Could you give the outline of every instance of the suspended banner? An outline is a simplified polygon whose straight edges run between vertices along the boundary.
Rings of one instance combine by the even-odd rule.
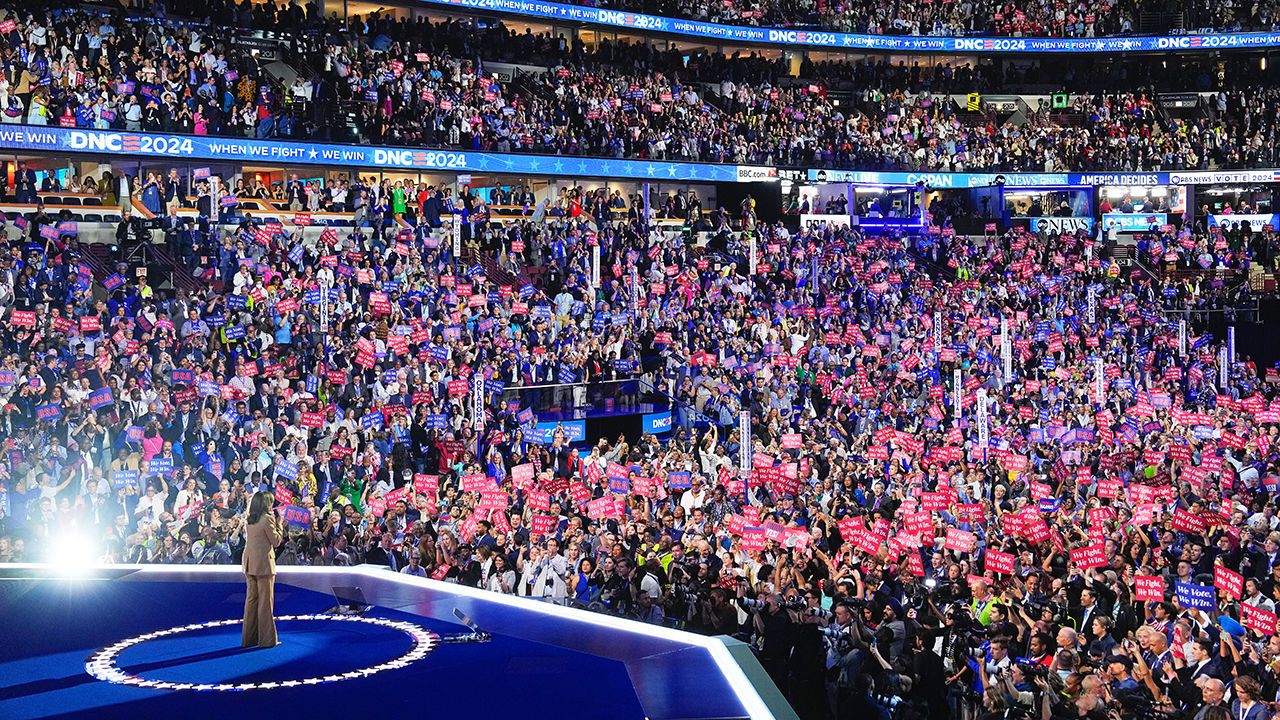
[[[362,167],[409,170],[508,173],[524,175],[552,175],[716,182],[738,182],[738,166],[700,163],[677,163],[618,159],[475,152],[440,149],[383,147],[121,132],[89,129],[0,125],[0,146],[10,150],[74,152],[142,157],[162,157],[180,160],[242,162],[271,162],[306,165]]]
[[[1187,51],[1280,47],[1280,33],[1216,33],[1171,36],[1084,38],[945,37],[868,35],[823,31],[730,25],[559,3],[516,0],[422,0],[423,4],[504,13],[511,13],[569,23],[586,23],[638,31],[657,32],[696,37],[701,41],[713,40],[834,49],[895,51],[998,53],[1112,53],[1180,50]]]
[[[10,150],[156,158],[201,162],[212,161],[266,163],[470,174],[477,172],[539,176],[599,177],[656,181],[759,182],[759,168],[734,165],[462,151],[446,149],[406,148],[175,135],[47,126],[0,125],[0,146]],[[1003,173],[887,172],[822,169],[808,169],[807,179],[816,183],[845,183],[884,186],[914,186],[919,183],[938,189],[974,188],[1000,186],[1019,188],[1225,184],[1244,182],[1280,182],[1280,169],[1226,172],[1152,173]]]

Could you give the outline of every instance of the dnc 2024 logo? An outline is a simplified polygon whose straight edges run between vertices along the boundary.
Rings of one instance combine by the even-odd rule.
[[[836,41],[835,34],[826,32],[812,32],[799,30],[779,30],[771,29],[768,33],[769,42],[824,45],[834,45]]]
[[[993,50],[1000,51],[1005,50],[1014,51],[1025,50],[1027,46],[1025,39],[1007,38],[956,38],[954,41],[956,50],[981,51],[985,50],[989,51]]]

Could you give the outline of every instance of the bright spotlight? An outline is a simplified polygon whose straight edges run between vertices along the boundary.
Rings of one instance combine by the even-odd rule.
[[[88,539],[77,535],[68,534],[59,536],[50,544],[47,560],[56,571],[66,574],[79,574],[85,572],[96,563],[99,552],[97,545]]]

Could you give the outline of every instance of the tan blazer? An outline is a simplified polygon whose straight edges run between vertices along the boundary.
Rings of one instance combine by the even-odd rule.
[[[277,517],[274,513],[268,513],[256,523],[246,526],[246,543],[244,548],[242,565],[244,573],[250,575],[276,575],[275,558],[275,547],[279,544],[282,534]]]

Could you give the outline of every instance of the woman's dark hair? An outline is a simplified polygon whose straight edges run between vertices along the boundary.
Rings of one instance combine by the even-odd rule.
[[[271,510],[272,504],[274,497],[271,493],[264,491],[259,491],[254,494],[250,502],[248,515],[247,524],[251,525],[261,520],[263,516]]]

